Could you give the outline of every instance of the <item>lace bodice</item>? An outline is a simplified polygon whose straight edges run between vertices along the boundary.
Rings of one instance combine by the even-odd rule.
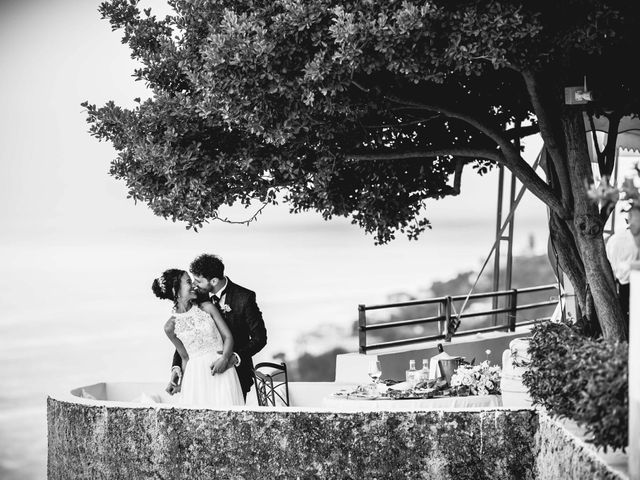
[[[178,338],[183,344],[190,358],[209,353],[214,353],[223,349],[223,344],[221,336],[211,316],[195,305],[189,311],[182,313],[174,313],[175,321],[175,333]]]

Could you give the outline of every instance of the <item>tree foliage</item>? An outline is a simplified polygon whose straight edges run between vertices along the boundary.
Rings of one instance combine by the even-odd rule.
[[[537,325],[533,330],[529,348],[531,361],[522,379],[535,403],[544,407],[554,415],[574,420],[585,428],[589,441],[599,447],[625,450],[628,445],[629,407],[628,381],[629,373],[627,342],[613,342],[589,339],[577,332],[574,325],[548,323]]]
[[[617,324],[620,313],[609,299],[614,278],[603,262],[602,217],[583,191],[591,175],[584,132],[583,109],[591,115],[607,115],[614,130],[620,117],[639,112],[638,85],[626,56],[640,43],[638,2],[581,0],[554,2],[443,0],[427,1],[243,0],[170,0],[173,14],[160,19],[139,7],[138,0],[110,0],[99,7],[142,66],[134,74],[150,88],[150,98],[127,110],[111,102],[100,108],[85,102],[92,135],[112,142],[118,153],[110,173],[126,182],[131,197],[146,202],[156,214],[196,226],[219,217],[218,208],[237,202],[288,203],[293,211],[316,210],[326,218],[345,216],[384,243],[400,231],[414,239],[430,225],[425,216],[425,201],[459,193],[464,166],[483,173],[497,164],[506,167],[551,209],[554,239],[562,248],[560,261],[579,294],[580,305],[588,316],[612,317]],[[542,136],[548,153],[543,178],[521,157],[521,138],[538,133]],[[581,85],[585,76],[598,99],[584,108],[564,105],[564,86]],[[603,151],[601,168],[612,168],[613,147]],[[624,329],[606,327],[605,334],[624,336]]]

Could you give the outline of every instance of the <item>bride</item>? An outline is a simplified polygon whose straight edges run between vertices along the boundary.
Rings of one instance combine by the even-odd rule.
[[[198,305],[194,302],[196,295],[191,284],[191,278],[187,272],[179,269],[168,269],[153,281],[152,289],[157,298],[173,300],[174,306],[173,313],[165,325],[165,332],[181,356],[183,375],[179,384],[181,393],[178,399],[180,404],[213,407],[224,407],[244,404],[243,394],[235,368],[225,369],[233,350],[233,339],[230,331],[216,307],[209,300]]]

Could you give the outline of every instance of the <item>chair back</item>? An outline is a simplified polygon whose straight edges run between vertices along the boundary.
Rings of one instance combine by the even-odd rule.
[[[286,365],[283,361],[281,364],[266,362],[256,364],[253,371],[254,383],[259,406],[289,406],[288,378]]]

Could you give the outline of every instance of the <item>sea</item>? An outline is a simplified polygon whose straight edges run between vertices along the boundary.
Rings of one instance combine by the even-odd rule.
[[[375,245],[373,238],[346,221],[281,221],[260,225],[207,228],[198,233],[179,228],[96,230],[69,232],[52,230],[2,236],[0,246],[0,478],[4,480],[31,480],[46,478],[47,441],[46,430],[46,395],[101,381],[166,381],[173,349],[162,328],[171,311],[170,302],[158,300],[151,292],[151,281],[166,268],[188,268],[189,263],[199,252],[219,253],[232,280],[255,291],[268,329],[268,345],[255,359],[259,361],[271,360],[280,353],[291,359],[307,351],[316,352],[332,348],[331,337],[308,334],[327,327],[348,332],[357,317],[357,304],[380,304],[400,293],[426,298],[433,280],[446,280],[463,271],[478,271],[489,253],[495,237],[495,223],[482,219],[445,218],[415,242],[400,236],[388,245]],[[544,214],[515,222],[514,253],[543,252],[547,240]],[[351,350],[357,351],[356,339]]]

